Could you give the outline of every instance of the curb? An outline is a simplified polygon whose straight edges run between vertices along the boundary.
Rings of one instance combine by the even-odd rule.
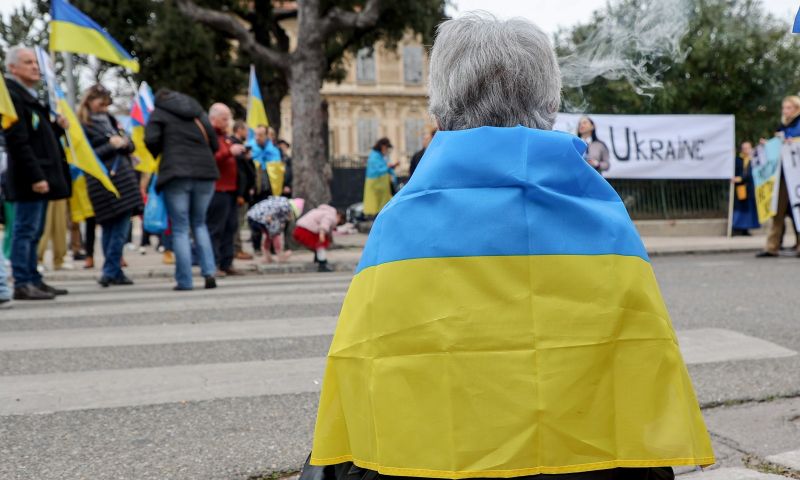
[[[661,250],[649,251],[647,252],[650,257],[664,257],[686,255],[702,255],[742,253],[755,253],[760,252],[764,248],[754,247],[739,248],[737,247],[713,247],[715,248],[701,249],[695,249],[677,250],[673,251],[669,250]]]

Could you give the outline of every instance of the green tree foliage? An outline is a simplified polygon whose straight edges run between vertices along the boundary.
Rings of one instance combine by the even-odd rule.
[[[600,113],[652,114],[683,113],[735,114],[737,141],[752,140],[771,135],[779,121],[781,98],[800,91],[800,38],[791,35],[788,23],[767,14],[759,0],[691,0],[694,6],[687,35],[681,40],[685,58],[665,58],[646,67],[653,72],[658,71],[663,87],[643,94],[636,94],[635,87],[623,79],[610,80],[601,77],[583,88],[564,90],[565,105],[580,106],[584,111]],[[558,36],[556,42],[560,55],[568,54],[599,25],[608,11],[600,11],[589,24],[578,26]],[[636,8],[640,0],[626,0],[615,14],[624,14],[626,8]]]

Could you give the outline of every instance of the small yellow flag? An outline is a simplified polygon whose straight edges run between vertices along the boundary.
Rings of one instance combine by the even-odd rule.
[[[2,115],[2,119],[1,123],[2,129],[7,129],[17,121],[18,117],[12,101],[8,92],[4,79],[0,76],[0,115]]]

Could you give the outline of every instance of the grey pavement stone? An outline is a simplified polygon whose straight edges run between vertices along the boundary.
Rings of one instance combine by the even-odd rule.
[[[682,480],[784,480],[788,477],[764,473],[743,468],[722,468],[682,475],[678,478]]]
[[[795,471],[800,472],[800,450],[784,452],[776,455],[766,456],[767,461],[787,468]]]

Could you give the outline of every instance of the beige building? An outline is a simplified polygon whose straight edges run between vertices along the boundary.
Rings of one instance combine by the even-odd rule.
[[[422,147],[422,140],[425,130],[433,127],[433,121],[428,112],[428,52],[416,35],[409,34],[397,44],[397,50],[388,50],[379,42],[371,52],[365,48],[355,56],[349,55],[345,60],[348,72],[346,78],[340,83],[326,81],[321,92],[328,105],[330,155],[335,160],[364,160],[377,139],[385,136],[391,140],[394,146],[392,159],[401,161],[401,165],[397,170],[400,176],[407,174],[410,157]],[[282,103],[282,135],[291,139],[291,101],[287,96]],[[286,24],[285,29],[292,35],[296,30],[293,25]]]

